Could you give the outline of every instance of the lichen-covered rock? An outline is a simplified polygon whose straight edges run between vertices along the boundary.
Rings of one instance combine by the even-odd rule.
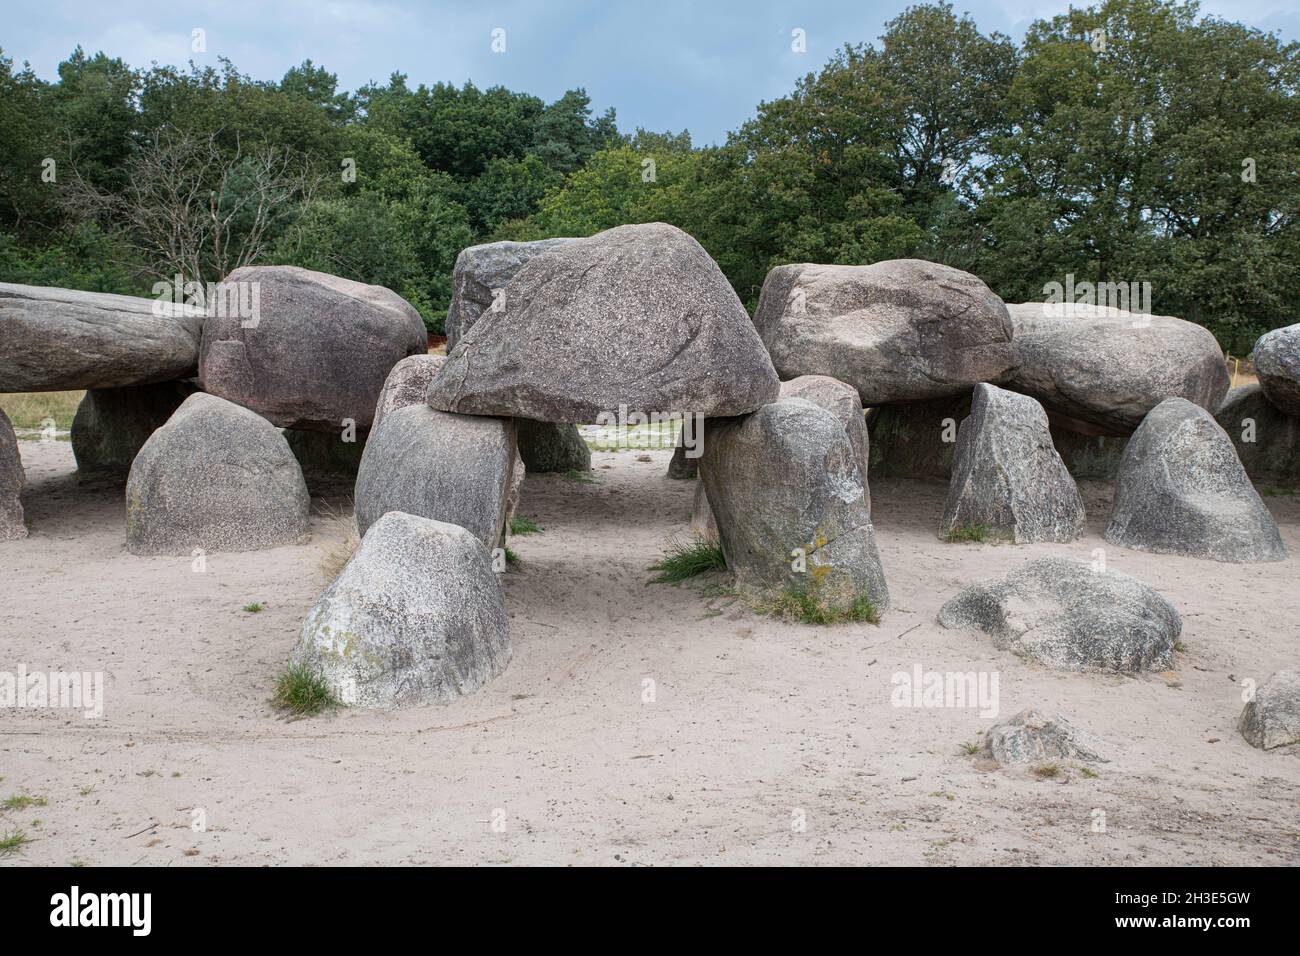
[[[397,511],[459,525],[474,534],[490,552],[502,539],[517,451],[514,421],[507,419],[450,414],[421,405],[399,408],[384,415],[381,425],[370,433],[354,488],[355,514],[359,533],[364,536],[371,525],[386,513]]]
[[[1255,371],[1266,398],[1287,415],[1300,417],[1300,323],[1268,332],[1258,340],[1252,353]]]
[[[1252,383],[1231,390],[1215,415],[1215,419],[1229,437],[1248,476],[1255,481],[1288,486],[1300,484],[1300,420],[1282,412],[1267,398],[1260,383]]]
[[[15,392],[111,388],[189,378],[196,372],[204,312],[199,308],[139,297],[0,283],[0,392]]]
[[[198,392],[186,399],[168,422],[154,432],[140,450],[130,468],[126,489],[128,550],[134,554],[190,554],[195,549],[211,552],[241,552],[304,542],[309,536],[309,497],[300,468],[281,433],[258,414],[214,396]]]
[[[1183,398],[1168,399],[1151,411],[1127,444],[1116,484],[1113,514],[1104,538],[1116,544],[1142,551],[1179,554],[1228,562],[1285,560],[1287,553],[1274,520],[1251,483],[1228,436],[1208,412]]]
[[[825,375],[804,375],[781,383],[780,398],[802,398],[834,414],[843,424],[858,463],[868,508],[870,508],[870,493],[868,477],[869,453],[869,440],[864,410],[856,389],[846,383]]]
[[[789,592],[802,593],[827,611],[845,611],[865,597],[879,613],[889,606],[889,593],[878,553],[856,456],[842,423],[834,415],[804,399],[789,398],[768,404],[749,416],[708,421],[700,471],[728,567],[735,573],[738,589],[762,601]]]
[[[208,316],[204,322],[199,364],[200,383],[205,391],[252,409],[280,427],[339,432],[350,420],[360,429],[370,429],[382,386],[393,366],[403,358],[427,352],[427,334],[418,312],[400,296],[387,289],[291,266],[247,266],[234,270],[224,281],[229,287],[255,289],[258,306],[256,319],[227,314]]]
[[[1280,670],[1256,688],[1252,699],[1246,704],[1239,719],[1238,730],[1252,746],[1262,749],[1271,749],[1292,744],[1300,744],[1300,672]]]
[[[512,654],[504,598],[488,552],[474,535],[459,526],[393,511],[384,515],[368,529],[356,553],[308,614],[291,660],[319,674],[338,700],[346,704],[370,708],[395,708],[425,704],[445,704],[475,691],[505,670]]]
[[[126,479],[136,454],[156,429],[165,424],[195,388],[190,382],[168,382],[159,384],[88,390],[78,407],[71,424],[71,446],[76,460],[79,480]]]
[[[1053,446],[1046,414],[1036,400],[983,383],[974,388],[971,412],[959,428],[952,478],[939,531],[943,538],[962,528],[982,527],[996,537],[1008,538],[1016,543],[1074,540],[1082,534],[1085,509],[1074,481]]]
[[[5,412],[0,408],[0,541],[23,539],[27,537],[24,513],[20,498],[25,479],[15,432]]]
[[[564,244],[527,261],[505,288],[502,310],[486,310],[459,340],[429,387],[428,403],[435,409],[466,414],[513,416],[551,422],[592,423],[603,413],[619,414],[621,405],[637,413],[732,415],[746,413],[775,398],[780,387],[771,363],[741,303],[716,264],[692,237],[672,226],[656,223],[620,227]]]
[[[1042,762],[1060,759],[1096,762],[1107,762],[1095,749],[1101,743],[1095,737],[1074,727],[1060,714],[1050,716],[1030,707],[990,728],[985,735],[985,750],[1001,765]]]
[[[956,269],[916,259],[899,259],[862,266],[801,264],[779,266],[768,273],[753,320],[782,379],[808,375],[827,375],[856,387],[864,405],[925,401],[965,393],[977,383],[992,380],[1017,364],[1011,326],[1004,304],[979,278]]]
[[[586,471],[591,469],[591,452],[576,426],[570,423],[548,423],[521,418],[516,420],[519,452],[528,471],[535,473]]]
[[[1096,570],[1087,563],[1061,558],[1042,558],[1031,560],[1005,577],[965,588],[941,608],[938,620],[946,628],[975,628],[990,634],[996,647],[1059,670],[1085,672],[1133,673],[1171,668],[1174,643],[1182,631],[1179,613],[1161,594],[1139,580],[1112,570]]]
[[[429,383],[446,360],[445,355],[432,355],[427,353],[408,356],[394,365],[384,382],[377,402],[371,429],[377,428],[384,415],[398,408],[419,404],[425,404]]]
[[[1230,383],[1227,368],[1215,337],[1206,328],[1174,317],[1138,314],[1107,307],[1042,302],[1008,305],[1020,362],[996,383],[1034,397],[1050,411],[1095,424],[1121,436],[1132,432],[1152,408],[1170,397],[1181,397],[1211,411],[1218,407]]]
[[[501,295],[512,278],[531,259],[573,241],[568,238],[553,238],[529,242],[504,241],[466,247],[457,257],[452,276],[452,296],[445,324],[448,350],[452,349],[485,311],[493,307],[494,298]]]
[[[719,537],[717,525],[709,503],[703,481],[697,481],[692,505],[691,526],[692,532],[697,536],[709,541],[716,541]]]

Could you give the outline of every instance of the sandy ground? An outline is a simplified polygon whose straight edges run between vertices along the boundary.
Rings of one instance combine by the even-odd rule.
[[[1068,546],[948,545],[935,538],[945,488],[941,483],[873,481],[874,517],[895,604],[880,625],[800,626],[760,618],[705,585],[648,586],[646,568],[687,525],[693,485],[664,478],[669,453],[597,453],[594,485],[546,475],[527,479],[521,507],[545,532],[511,541],[523,563],[505,577],[515,657],[505,674],[477,695],[447,707],[283,720],[266,702],[306,612],[324,586],[322,559],[341,539],[343,523],[321,516],[310,544],[245,555],[214,555],[200,574],[185,559],[131,557],[123,547],[124,509],[119,488],[77,486],[68,444],[23,442],[31,539],[0,545],[0,670],[104,670],[107,706],[99,721],[61,710],[0,712],[0,798],[27,793],[47,803],[0,813],[0,835],[22,828],[33,841],[0,864],[611,864],[1294,864],[1300,861],[1300,756],[1251,749],[1233,729],[1242,705],[1239,681],[1300,664],[1296,563],[1229,565],[1105,548],[1109,566],[1138,576],[1164,592],[1184,614],[1177,672],[1134,679],[1054,673],[993,649],[986,636],[940,629],[936,611],[961,585],[1006,572],[1033,555],[1092,556],[1109,509],[1107,486],[1084,486],[1091,516],[1087,538]],[[1069,764],[1050,780],[1023,769],[992,769],[960,749],[994,722],[969,709],[896,709],[890,676],[918,664],[929,670],[998,671],[1003,716],[1030,705],[1061,713],[1103,739],[1108,757],[1092,778]],[[1266,497],[1293,555],[1300,555],[1300,498]],[[207,831],[191,830],[194,808],[203,808]]]

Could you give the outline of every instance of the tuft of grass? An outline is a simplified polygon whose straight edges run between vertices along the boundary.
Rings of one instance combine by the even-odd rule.
[[[22,794],[9,797],[0,804],[0,809],[7,811],[14,811],[23,810],[33,806],[45,807],[48,802],[45,797]]]
[[[567,479],[578,483],[591,484],[596,483],[596,479],[588,472],[570,469],[563,473],[563,477]]]
[[[58,431],[67,433],[70,429],[73,417],[84,395],[84,391],[55,391],[57,392],[13,393],[0,395],[0,407],[6,414],[16,430],[40,430],[46,420],[53,420]]]
[[[726,569],[726,564],[720,544],[698,537],[690,541],[678,539],[671,541],[663,559],[650,566],[649,570],[659,572],[651,581],[662,584],[675,584],[706,572]]]
[[[519,564],[521,559],[519,557],[514,551],[507,546],[504,550],[505,559],[508,566],[514,566]]]
[[[323,501],[319,507],[320,513],[334,525],[339,535],[338,542],[321,556],[319,567],[323,577],[332,582],[341,573],[360,545],[360,538],[353,514]]]
[[[794,589],[783,592],[759,606],[763,613],[789,621],[818,625],[828,625],[847,622],[879,623],[879,614],[870,598],[864,595],[857,598],[846,608],[829,607],[819,600],[809,590]]]
[[[1186,653],[1186,647],[1184,643],[1180,640],[1174,642],[1173,646],[1173,650],[1180,653]]]
[[[7,856],[18,851],[26,844],[31,842],[23,830],[10,831],[0,838],[0,857]]]
[[[296,717],[311,716],[336,707],[339,703],[319,673],[303,664],[291,663],[277,676],[273,702],[274,706]]]
[[[260,613],[264,609],[264,605],[259,602],[254,602],[246,605],[242,608],[243,611],[252,614]]]
[[[965,755],[970,756],[979,753],[982,749],[982,745],[978,743],[963,742],[959,745],[961,752]]]
[[[1032,769],[1033,774],[1041,779],[1054,779],[1060,775],[1061,769],[1059,765],[1055,763],[1047,763],[1036,766]]]
[[[510,535],[524,535],[535,534],[540,532],[544,529],[532,519],[521,515],[516,515],[511,519],[510,530]]]
[[[1085,766],[1080,766],[1079,769],[1080,774],[1085,778],[1092,779],[1096,778],[1098,774],[1090,768]]]
[[[969,525],[954,527],[943,537],[947,543],[984,542],[990,537],[990,530],[984,525],[980,523],[974,523]]]
[[[95,784],[82,786],[79,791],[81,796],[87,796],[94,792],[96,788]]]

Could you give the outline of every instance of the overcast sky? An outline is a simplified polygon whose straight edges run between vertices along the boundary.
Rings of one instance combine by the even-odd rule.
[[[40,76],[54,78],[57,65],[79,44],[89,53],[103,51],[138,67],[151,64],[213,64],[223,55],[256,79],[279,79],[288,67],[309,58],[338,75],[341,88],[351,90],[400,70],[412,84],[471,80],[481,87],[499,84],[553,101],[568,88],[585,86],[597,111],[615,106],[620,129],[690,130],[696,144],[717,142],[752,115],[758,102],[788,93],[797,77],[820,67],[842,43],[876,40],[886,22],[908,5],[907,0],[829,0],[821,2],[685,0],[504,2],[500,0],[234,0],[157,3],[122,0],[43,0],[5,17],[4,52],[18,63],[29,61]],[[957,0],[956,11],[969,11],[983,32],[997,30],[1019,40],[1032,20],[1066,10],[1068,3],[1051,0]],[[1300,0],[1207,1],[1201,11],[1235,19],[1293,40],[1300,36]],[[807,53],[791,52],[791,31],[806,31]],[[192,53],[192,30],[206,30],[206,53]],[[492,32],[505,30],[505,52],[492,52]]]

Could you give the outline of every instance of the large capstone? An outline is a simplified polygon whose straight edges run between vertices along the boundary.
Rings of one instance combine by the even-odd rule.
[[[898,259],[862,266],[801,264],[779,266],[767,274],[754,320],[781,378],[809,375],[827,375],[856,387],[864,405],[922,401],[967,393],[976,383],[992,380],[1017,364],[1011,326],[1004,304],[979,278],[956,269],[922,260]]]
[[[852,386],[828,376],[818,375],[804,375],[781,383],[780,398],[802,398],[830,412],[840,420],[846,432],[858,463],[868,507],[870,509],[870,494],[868,477],[869,441],[865,413],[856,389]]]
[[[384,515],[368,529],[356,553],[308,614],[291,661],[321,676],[337,700],[344,704],[372,708],[393,708],[424,704],[445,704],[475,691],[505,670],[512,655],[503,596],[489,553],[475,535],[456,525],[393,511]]]
[[[1252,353],[1255,371],[1266,397],[1282,411],[1290,415],[1300,417],[1300,323],[1268,332],[1258,340]]]
[[[215,396],[197,392],[185,400],[176,413],[145,442],[132,464],[126,486],[128,550],[134,554],[191,554],[196,548],[206,552],[234,552],[264,549],[307,541],[309,534],[309,497],[300,468],[281,433],[261,416]]]
[[[1020,362],[996,383],[1038,399],[1050,411],[1096,425],[1113,434],[1128,435],[1152,408],[1170,397],[1180,397],[1211,411],[1218,407],[1230,384],[1227,368],[1215,337],[1206,328],[1174,317],[1134,313],[1108,307],[1066,303],[1029,303],[1008,305]]]
[[[113,388],[188,378],[196,373],[204,315],[202,309],[165,300],[0,283],[0,392],[46,391]]]
[[[749,416],[708,421],[700,470],[725,557],[741,591],[763,602],[793,592],[804,596],[826,611],[844,612],[866,598],[877,612],[889,607],[889,593],[877,549],[857,457],[840,419],[808,400],[791,398],[768,404]]]
[[[1215,415],[1215,419],[1229,437],[1248,476],[1255,481],[1290,486],[1300,484],[1300,420],[1281,411],[1268,399],[1258,382],[1231,389]]]
[[[574,424],[568,423],[548,423],[519,418],[516,422],[519,453],[528,471],[534,473],[546,473],[591,470],[591,451]]]
[[[1248,478],[1229,437],[1208,412],[1183,398],[1166,399],[1149,414],[1127,444],[1116,483],[1113,513],[1104,537],[1115,544],[1143,551],[1178,554],[1229,562],[1276,561],[1288,556],[1276,524]]]
[[[371,427],[379,394],[392,367],[404,357],[427,352],[427,334],[417,310],[391,290],[291,266],[253,266],[234,270],[223,283],[257,306],[253,315],[232,314],[235,308],[211,309],[204,323],[198,375],[204,390],[256,411],[278,426],[336,432],[353,422],[359,430]]]
[[[25,477],[14,429],[4,410],[0,408],[0,541],[21,539],[27,537],[24,513],[20,498],[24,485]]]
[[[1076,728],[1062,714],[1048,715],[1036,709],[1030,708],[1021,711],[1012,717],[993,726],[986,732],[984,750],[1001,765],[1069,760],[1104,762],[1097,749],[1101,742],[1091,735]]]
[[[417,404],[425,404],[429,384],[446,359],[445,355],[426,354],[411,355],[393,366],[384,383],[376,405],[372,429],[378,427],[384,415],[396,409]]]
[[[514,420],[438,412],[425,405],[401,407],[385,415],[380,426],[371,432],[362,458],[355,489],[355,514],[359,533],[364,536],[372,524],[388,512],[397,511],[459,525],[473,533],[489,551],[497,547],[502,537],[517,454]]]
[[[1267,681],[1255,688],[1253,695],[1244,708],[1239,719],[1238,729],[1249,744],[1260,749],[1268,749],[1300,743],[1300,671],[1282,671],[1272,675]]]
[[[1077,487],[1053,445],[1046,414],[1034,399],[982,383],[974,389],[971,412],[959,428],[952,476],[939,532],[941,538],[975,526],[992,535],[1020,543],[1073,540],[1082,534],[1085,512]]]
[[[88,390],[79,404],[71,425],[71,446],[76,460],[79,478],[85,480],[102,479],[125,480],[136,455],[155,430],[166,423],[195,388],[190,382],[168,382],[159,384]]]
[[[1102,570],[1087,563],[1061,558],[1034,558],[1005,577],[967,587],[941,607],[938,622],[946,628],[976,628],[992,636],[995,647],[1047,666],[1064,671],[1126,673],[1167,670],[1172,666],[1173,647],[1181,631],[1181,619],[1173,605],[1154,589],[1134,578],[1112,570]]]
[[[529,260],[574,240],[567,238],[554,238],[529,242],[503,241],[467,247],[459,253],[454,266],[452,280],[452,296],[445,323],[448,350],[452,349],[485,311],[504,307],[502,296],[508,283]]]
[[[674,226],[657,223],[619,227],[562,245],[527,261],[505,288],[500,311],[486,310],[459,340],[429,388],[428,402],[435,409],[466,414],[509,416],[552,422],[591,423],[604,413],[736,415],[751,411],[776,397],[780,386],[770,361],[744,309],[719,268],[695,240]]]

